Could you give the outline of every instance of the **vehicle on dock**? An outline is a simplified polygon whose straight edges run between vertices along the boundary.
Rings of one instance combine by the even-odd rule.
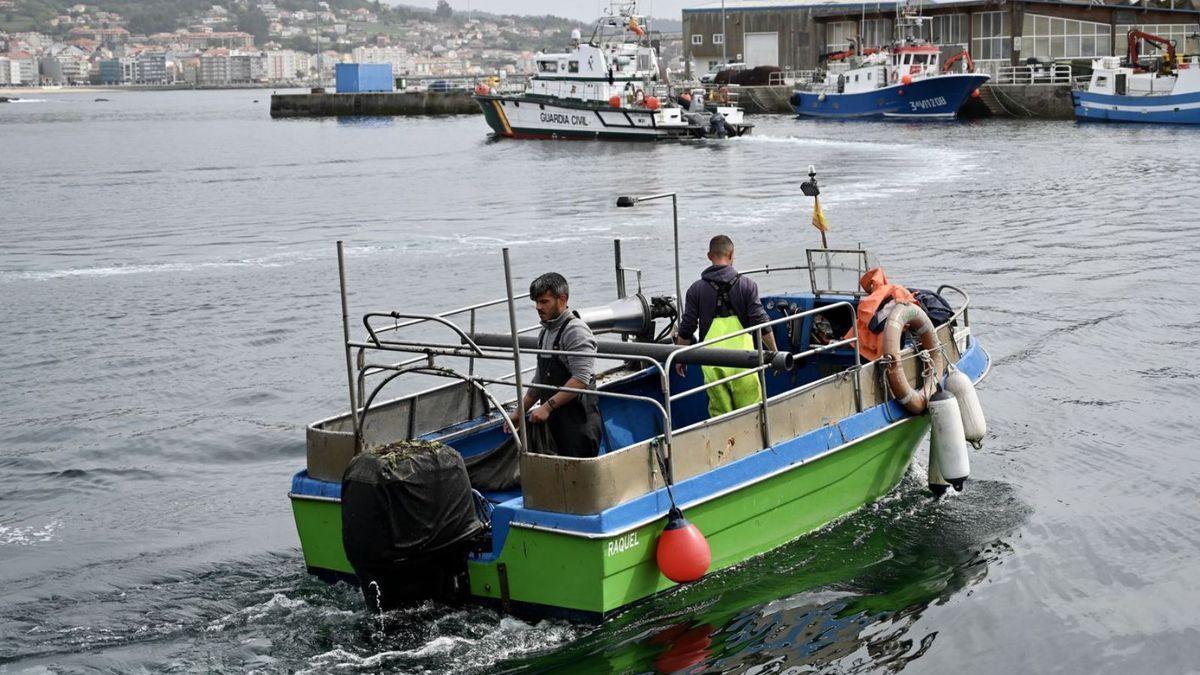
[[[667,72],[645,30],[644,18],[636,12],[636,2],[614,2],[609,14],[598,20],[590,40],[583,42],[579,31],[573,31],[570,51],[535,55],[537,71],[525,91],[513,94],[482,84],[476,87],[474,96],[491,128],[497,137],[538,139],[660,140],[664,139],[742,136],[752,128],[739,107],[723,103],[705,102],[697,92],[681,92],[678,100],[673,95]]]
[[[1174,40],[1132,29],[1127,34],[1128,54],[1126,62],[1122,63],[1119,57],[1103,57],[1094,61],[1090,80],[1071,91],[1076,120],[1173,124],[1200,124],[1200,59],[1193,57],[1190,62],[1179,61]],[[1150,67],[1143,67],[1138,60],[1143,42],[1165,51],[1165,55],[1155,57]]]
[[[831,56],[826,71],[824,81],[795,91],[789,101],[799,116],[839,119],[858,118],[954,119],[967,100],[990,79],[988,75],[973,72],[973,62],[966,50],[942,62],[939,48],[919,37],[923,18],[906,7],[897,9],[896,31],[897,39],[892,45],[878,50],[852,50]],[[965,64],[967,73],[956,73],[949,70],[960,60]]]
[[[860,356],[857,312],[878,296],[859,290],[876,271],[865,250],[811,249],[805,264],[747,270],[743,274],[792,274],[809,282],[810,290],[765,294],[761,299],[771,321],[740,332],[772,331],[780,351],[730,349],[717,345],[736,333],[682,347],[664,340],[678,315],[673,296],[647,297],[640,291],[627,295],[617,242],[617,300],[577,312],[598,336],[596,358],[614,363],[584,395],[597,397],[604,425],[599,455],[582,458],[543,453],[533,438],[538,425],[515,424],[501,400],[530,388],[564,389],[522,381],[530,359],[581,354],[538,349],[530,328],[518,329],[514,298],[506,248],[504,258],[508,292],[500,299],[433,314],[408,310],[372,312],[362,316],[366,337],[351,340],[343,287],[343,318],[351,410],[307,426],[307,466],[294,475],[289,493],[306,566],[313,575],[359,583],[370,607],[383,609],[423,598],[484,603],[521,615],[600,620],[646,598],[781,546],[892,492],[905,476],[932,424],[929,484],[935,495],[962,485],[969,472],[966,441],[979,442],[986,431],[973,387],[989,370],[990,358],[971,331],[968,295],[948,285],[962,303],[932,306],[897,300],[888,312],[884,356],[867,362]],[[678,373],[680,363],[745,368],[724,379],[754,377],[760,390],[758,402],[710,418],[706,391],[722,382],[705,382],[697,366]],[[376,397],[389,382],[421,376],[446,377],[447,384],[383,402]],[[507,309],[508,334],[481,333],[489,311]],[[912,331],[918,342],[905,345],[904,331]]]

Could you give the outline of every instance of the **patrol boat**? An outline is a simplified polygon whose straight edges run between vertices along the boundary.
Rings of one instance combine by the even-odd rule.
[[[823,82],[795,92],[788,100],[798,115],[825,118],[865,118],[876,117],[914,119],[954,119],[969,97],[990,79],[988,75],[973,73],[973,63],[968,52],[963,51],[942,63],[939,48],[918,37],[920,25],[924,19],[906,7],[897,10],[896,35],[905,35],[889,47],[878,50],[849,51],[832,56]],[[948,71],[960,60],[966,64],[967,73],[954,73]]]
[[[589,41],[583,43],[579,30],[573,31],[570,50],[562,53],[539,53],[535,58],[537,71],[524,92],[512,96],[480,83],[473,94],[491,128],[497,137],[535,139],[659,140],[663,139],[742,136],[754,126],[744,120],[744,112],[735,105],[704,103],[697,92],[680,93],[686,107],[673,100],[666,70],[647,35],[644,18],[637,13],[636,2],[613,2],[607,15],[598,20]]]
[[[1094,61],[1092,75],[1088,82],[1071,91],[1076,119],[1082,121],[1100,121],[1177,124],[1200,124],[1200,60],[1195,57],[1189,62],[1181,62],[1177,56],[1175,41],[1152,34],[1131,29],[1127,34],[1128,55],[1125,64],[1117,57],[1103,57]],[[1165,56],[1156,57],[1148,69],[1139,64],[1140,45],[1144,42],[1166,50]]]
[[[809,282],[810,290],[770,293],[761,297],[771,321],[743,332],[772,329],[780,351],[713,348],[714,340],[681,347],[664,342],[677,315],[673,297],[625,293],[625,269],[618,263],[616,300],[578,313],[600,337],[596,359],[617,365],[599,373],[594,391],[604,420],[601,448],[597,457],[577,458],[537,452],[533,437],[541,425],[513,424],[501,400],[524,392],[523,369],[536,357],[555,357],[521,329],[513,286],[505,248],[506,297],[434,313],[405,309],[364,313],[362,337],[351,340],[343,275],[343,323],[351,409],[307,426],[307,466],[294,475],[289,493],[307,570],[321,577],[359,583],[372,610],[429,598],[490,604],[513,614],[599,621],[635,603],[781,546],[893,491],[908,472],[918,449],[933,428],[926,476],[934,494],[962,487],[970,469],[966,441],[980,442],[987,430],[972,386],[988,372],[991,359],[972,333],[967,293],[943,284],[935,295],[953,294],[957,303],[888,303],[888,297],[907,297],[899,286],[876,287],[868,297],[859,289],[859,277],[883,280],[863,250],[809,249],[806,264],[743,270],[744,275],[789,275]],[[764,395],[757,402],[710,419],[700,367],[676,374],[675,363],[744,367]],[[876,306],[890,308],[882,336],[884,357],[864,363],[859,354],[856,313],[860,303],[872,317]],[[449,383],[386,401],[376,400],[386,385],[419,376],[447,378]],[[475,331],[497,310],[508,334]],[[919,342],[907,346],[901,337],[909,329]],[[496,364],[512,370],[498,376]]]

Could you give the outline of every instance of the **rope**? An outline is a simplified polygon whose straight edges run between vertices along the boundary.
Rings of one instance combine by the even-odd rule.
[[[901,418],[893,418],[890,412],[890,407],[888,403],[895,398],[886,375],[887,371],[894,362],[891,356],[885,355],[878,360],[877,364],[876,373],[880,380],[880,384],[884,392],[883,405],[883,412],[885,419],[889,424],[897,421]]]
[[[1005,97],[1009,99],[1009,102],[1024,111],[1026,118],[1033,118],[1037,116],[1035,113],[1016,101],[1009,94],[1004,94]],[[1008,113],[1014,117],[1018,116],[1010,112],[997,94],[996,100]],[[999,94],[1001,90],[989,89],[994,93]]]

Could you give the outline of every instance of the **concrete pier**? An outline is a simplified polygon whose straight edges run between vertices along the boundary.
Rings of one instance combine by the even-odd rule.
[[[743,109],[746,114],[795,114],[788,100],[796,88],[787,84],[781,86],[745,86],[731,87],[731,92],[737,92],[737,104]]]
[[[981,98],[993,116],[1002,117],[1032,119],[1074,119],[1074,112],[1069,84],[987,84],[980,88]]]
[[[482,112],[468,91],[442,92],[425,92],[273,94],[271,98],[270,115],[275,118],[296,117],[352,116],[399,116],[422,115],[476,114]]]

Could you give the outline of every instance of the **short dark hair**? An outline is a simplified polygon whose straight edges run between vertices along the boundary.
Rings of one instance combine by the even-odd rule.
[[[720,234],[713,237],[709,243],[709,253],[714,255],[727,256],[732,255],[734,251],[734,244],[731,238],[726,235]]]
[[[530,285],[529,291],[530,299],[535,301],[544,294],[549,293],[557,297],[567,297],[569,294],[569,288],[567,280],[560,274],[553,272],[543,274],[535,279]]]

